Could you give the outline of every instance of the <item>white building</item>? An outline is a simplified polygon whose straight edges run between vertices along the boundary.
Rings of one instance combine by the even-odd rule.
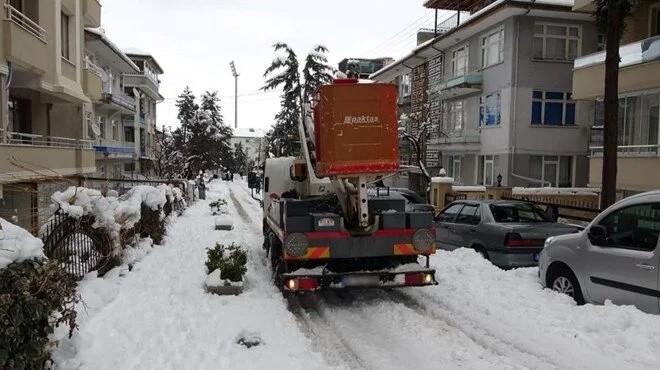
[[[230,141],[230,143],[234,151],[240,142],[248,158],[248,160],[258,165],[264,158],[263,152],[265,147],[265,139],[266,131],[258,128],[236,128],[232,130],[234,133]]]

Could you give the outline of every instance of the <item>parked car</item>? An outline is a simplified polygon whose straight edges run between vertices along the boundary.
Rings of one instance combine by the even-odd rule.
[[[453,202],[436,215],[436,240],[438,248],[452,250],[461,247],[472,248],[495,265],[502,267],[524,267],[537,265],[538,258],[547,237],[578,232],[576,227],[553,222],[539,207],[532,203],[521,201],[489,200],[464,200]]]
[[[539,277],[542,285],[573,297],[579,305],[586,302],[601,304],[610,299],[614,304],[634,305],[641,310],[651,313],[660,313],[660,289],[659,285],[660,253],[658,242],[660,231],[660,191],[653,191],[633,196],[618,202],[601,213],[581,233],[555,237],[547,240],[539,261]]]
[[[369,195],[373,197],[390,197],[396,199],[404,199],[406,203],[406,212],[435,212],[434,206],[428,203],[423,197],[411,190],[403,188],[373,188],[368,191]]]

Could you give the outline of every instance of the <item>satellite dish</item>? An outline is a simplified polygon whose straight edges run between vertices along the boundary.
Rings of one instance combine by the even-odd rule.
[[[100,127],[98,123],[94,122],[91,123],[91,127],[93,134],[96,136],[94,137],[99,137],[101,133]]]

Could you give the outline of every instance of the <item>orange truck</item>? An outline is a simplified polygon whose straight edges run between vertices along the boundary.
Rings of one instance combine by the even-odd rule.
[[[338,288],[423,286],[436,284],[435,271],[429,265],[429,256],[435,252],[435,237],[432,212],[406,212],[404,199],[368,195],[368,186],[379,178],[397,172],[399,168],[398,125],[396,114],[397,91],[395,85],[374,83],[362,84],[347,78],[320,87],[313,106],[308,108],[298,127],[301,149],[299,157],[267,158],[264,170],[264,247],[268,253],[274,273],[275,284],[286,293]]]

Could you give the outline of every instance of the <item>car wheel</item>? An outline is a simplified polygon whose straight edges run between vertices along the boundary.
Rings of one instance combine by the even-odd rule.
[[[481,255],[484,259],[489,260],[489,258],[488,254],[484,248],[479,246],[475,246],[477,247],[474,247],[474,250]]]
[[[555,291],[561,293],[565,294],[571,297],[575,300],[577,304],[581,305],[585,303],[582,294],[579,284],[574,274],[570,270],[566,268],[562,268],[555,272],[550,280],[550,288]]]

